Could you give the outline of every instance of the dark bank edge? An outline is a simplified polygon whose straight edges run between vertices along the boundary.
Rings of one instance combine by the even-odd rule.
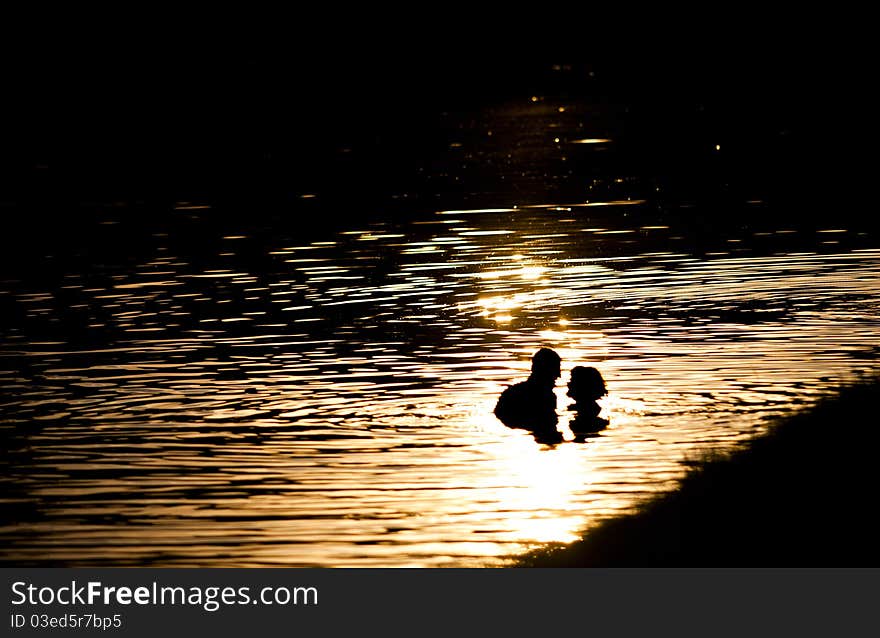
[[[571,545],[550,545],[515,558],[514,567],[865,567],[880,565],[880,545],[876,541],[872,514],[878,480],[875,464],[880,434],[876,426],[876,410],[880,402],[880,379],[875,378],[843,388],[811,409],[774,423],[767,434],[754,439],[744,450],[726,455],[707,455],[694,463],[678,489],[648,502],[632,514],[602,522]]]

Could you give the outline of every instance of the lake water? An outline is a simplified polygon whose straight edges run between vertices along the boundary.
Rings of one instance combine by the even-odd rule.
[[[442,148],[423,167],[423,190],[438,193],[428,206],[423,195],[407,214],[382,219],[347,209],[338,227],[304,233],[311,216],[327,215],[323,192],[301,192],[288,222],[269,224],[247,207],[218,224],[211,201],[180,202],[154,223],[139,218],[140,243],[129,253],[118,245],[58,258],[45,279],[7,275],[0,286],[6,305],[0,364],[4,526],[0,530],[3,562],[17,564],[201,566],[503,566],[511,555],[544,543],[573,541],[585,529],[677,484],[688,462],[707,451],[731,449],[763,431],[769,418],[808,406],[832,386],[875,369],[880,342],[880,240],[846,216],[815,222],[777,215],[760,194],[743,187],[739,202],[743,223],[718,221],[712,202],[686,196],[700,188],[676,182],[676,206],[657,205],[670,183],[619,167],[617,130],[582,104],[535,100],[449,119]],[[550,446],[496,421],[491,410],[503,387],[527,377],[531,353],[543,346],[554,348],[563,358],[563,379],[556,390],[565,442]],[[596,365],[606,378],[609,394],[602,403],[610,427],[582,443],[572,440],[563,381],[577,364]],[[132,223],[125,208],[108,207],[94,219],[93,233],[111,233]],[[394,193],[395,209],[407,211],[407,192]],[[726,152],[712,144],[707,163]]]

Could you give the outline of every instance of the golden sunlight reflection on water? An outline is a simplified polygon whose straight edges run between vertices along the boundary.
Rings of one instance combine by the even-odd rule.
[[[129,565],[502,565],[504,557],[538,543],[572,540],[579,531],[673,485],[683,472],[682,460],[700,450],[728,448],[760,432],[766,418],[810,403],[826,382],[870,369],[877,350],[880,250],[733,253],[708,258],[657,248],[649,239],[674,247],[671,228],[604,212],[635,209],[641,201],[609,201],[445,211],[413,223],[376,223],[303,246],[285,236],[264,250],[273,268],[252,271],[227,248],[208,268],[162,250],[130,271],[105,277],[67,273],[63,292],[9,288],[29,327],[59,319],[103,328],[104,341],[86,346],[67,339],[33,339],[14,329],[0,348],[0,378],[5,390],[3,426],[11,460],[2,504],[19,517],[0,531],[0,541],[17,561]],[[556,390],[564,443],[542,445],[526,432],[506,429],[491,413],[500,390],[528,374],[529,356],[542,345],[562,355],[564,377],[575,364],[597,365],[608,382],[608,429],[582,443],[572,440],[563,379]],[[231,244],[247,243],[247,235],[228,234]]]

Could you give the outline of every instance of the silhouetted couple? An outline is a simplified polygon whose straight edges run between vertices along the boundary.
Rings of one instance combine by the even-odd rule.
[[[554,391],[555,382],[561,375],[561,359],[557,353],[547,348],[542,348],[533,355],[530,375],[527,380],[509,387],[502,392],[494,411],[495,415],[508,427],[527,429],[533,433],[539,442],[560,442],[563,436],[557,429],[556,398]],[[568,427],[582,440],[584,435],[597,432],[607,425],[607,420],[597,417],[602,408],[595,401],[607,393],[604,380],[597,369],[590,367],[578,366],[572,369],[567,394],[576,402],[568,408],[576,412]]]

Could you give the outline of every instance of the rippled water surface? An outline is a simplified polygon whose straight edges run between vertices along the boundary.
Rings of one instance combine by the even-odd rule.
[[[53,285],[8,276],[1,286],[9,311],[0,352],[4,454],[2,551],[5,560],[20,563],[204,566],[398,566],[497,565],[516,552],[543,542],[573,540],[581,530],[675,484],[687,460],[707,449],[728,449],[761,432],[767,418],[811,403],[828,384],[874,368],[880,341],[880,241],[848,224],[796,225],[772,221],[710,230],[711,245],[694,250],[689,219],[658,214],[642,182],[623,175],[586,187],[577,199],[484,193],[479,208],[420,210],[399,221],[366,221],[305,238],[293,225],[254,234],[252,222],[212,238],[199,253],[184,250],[161,228],[126,264],[63,264]],[[608,380],[607,429],[582,443],[571,440],[562,381],[556,391],[566,442],[550,446],[496,421],[491,411],[502,388],[527,376],[530,354],[545,345],[562,355],[564,379],[575,364],[596,365]],[[536,143],[522,132],[511,147],[600,154],[613,140],[563,120],[558,129],[543,127]],[[464,155],[460,166],[505,162],[504,144]],[[211,218],[211,204],[180,203],[174,213],[192,220]],[[556,163],[549,175],[522,159],[533,185],[562,173]],[[453,140],[452,153],[473,142]],[[546,109],[533,115],[553,122]]]

